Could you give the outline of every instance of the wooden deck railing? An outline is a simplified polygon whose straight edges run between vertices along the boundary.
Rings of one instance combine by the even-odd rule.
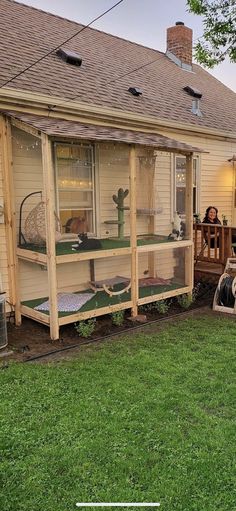
[[[232,256],[232,240],[236,239],[236,227],[231,227],[215,224],[214,225],[201,223],[199,224],[194,224],[193,227],[194,255],[195,262],[202,261],[225,265],[227,258]]]

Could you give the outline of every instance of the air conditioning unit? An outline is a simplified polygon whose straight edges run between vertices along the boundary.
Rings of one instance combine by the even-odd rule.
[[[0,296],[0,349],[1,349],[7,346],[8,342],[7,341],[7,334],[6,315],[6,298],[5,293],[2,293]]]

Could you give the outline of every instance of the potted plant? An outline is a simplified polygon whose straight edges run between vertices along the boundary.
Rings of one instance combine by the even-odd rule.
[[[227,215],[222,214],[222,221],[224,226],[227,226],[228,224],[228,220],[226,216]]]

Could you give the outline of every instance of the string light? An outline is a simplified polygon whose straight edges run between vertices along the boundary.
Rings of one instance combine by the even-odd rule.
[[[185,172],[177,172],[176,176],[177,180],[177,184],[182,183],[180,184],[184,184],[186,180]]]
[[[21,150],[26,149],[26,151],[37,149],[40,147],[40,143],[37,139],[34,143],[30,144],[22,144],[22,142],[16,138],[17,137],[11,136],[12,139]]]
[[[64,179],[66,178],[60,179],[59,177],[58,184],[60,188],[77,188],[82,190],[91,189],[92,187],[92,181],[88,180],[90,181],[85,180],[83,181],[78,178],[79,179]]]

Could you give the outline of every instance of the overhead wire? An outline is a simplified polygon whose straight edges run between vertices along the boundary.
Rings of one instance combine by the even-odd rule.
[[[7,85],[20,76],[29,70],[34,66],[50,55],[55,51],[61,47],[63,45],[67,43],[98,20],[100,19],[124,1],[125,0],[120,0],[117,2],[112,6],[94,19],[86,25],[84,26],[74,34],[65,40],[45,54],[36,60],[31,64],[0,85],[0,89],[1,88]]]
[[[83,31],[89,27],[98,20],[100,19],[124,1],[125,0],[119,0],[115,4],[98,16],[92,20],[86,25],[84,26],[74,34],[70,37],[65,40],[31,64],[2,84],[0,85],[0,89],[7,85],[23,74],[29,70],[38,63],[40,62],[55,51],[78,35]],[[150,65],[164,58],[164,55],[161,56],[136,68],[133,69],[105,83],[104,86],[108,85],[122,79],[123,78]],[[79,97],[79,94],[70,98],[69,98],[60,103],[57,103],[57,105],[50,106],[50,110],[52,110],[58,106],[62,106],[68,102],[73,101]]]
[[[104,86],[108,85],[117,81],[120,80],[125,77],[150,65],[158,61],[163,59],[165,56],[163,53],[162,55],[155,59],[142,65],[127,72],[105,83]],[[79,95],[77,95],[62,101],[64,102],[57,103],[57,105],[54,105],[50,107],[50,110],[52,110],[56,107],[60,106],[64,106],[67,103],[71,101],[73,101],[79,97]]]

